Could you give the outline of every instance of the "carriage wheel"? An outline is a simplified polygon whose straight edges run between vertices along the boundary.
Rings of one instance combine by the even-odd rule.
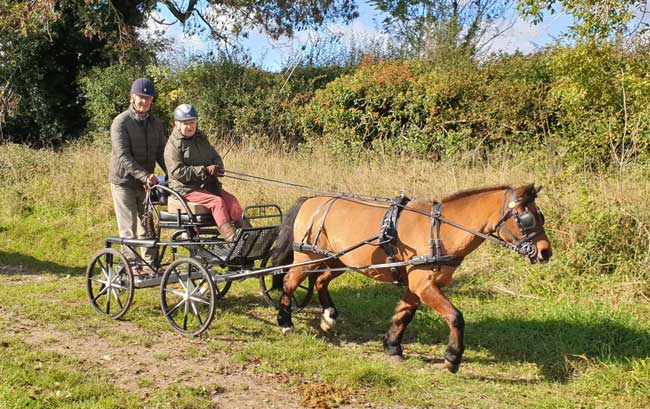
[[[283,294],[283,281],[286,273],[264,275],[259,277],[261,292],[268,305],[278,310],[280,298]],[[295,312],[299,312],[307,306],[312,297],[315,283],[315,277],[310,276],[307,283],[303,282],[296,289],[292,297],[292,310]]]
[[[162,279],[160,297],[162,313],[176,332],[189,336],[197,336],[207,329],[214,316],[217,296],[216,289],[211,277],[203,265],[195,259],[189,258],[183,258],[172,262],[165,272]]]
[[[125,256],[114,248],[104,248],[95,255],[88,266],[86,274],[86,286],[88,297],[94,309],[99,313],[113,319],[117,319],[123,316],[127,311],[133,300],[134,287],[133,282],[133,274],[130,266]]]

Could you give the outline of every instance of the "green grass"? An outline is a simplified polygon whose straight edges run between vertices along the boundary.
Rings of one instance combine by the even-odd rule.
[[[252,363],[260,371],[290,373],[296,381],[325,382],[342,390],[349,389],[380,406],[401,403],[416,407],[464,405],[470,407],[644,407],[650,404],[650,327],[645,319],[650,312],[648,305],[614,308],[585,296],[569,300],[515,298],[505,295],[466,292],[462,284],[449,290],[452,301],[465,313],[467,349],[460,373],[452,376],[440,364],[449,331],[433,311],[424,308],[419,311],[405,338],[406,362],[394,363],[382,353],[380,341],[401,291],[397,288],[372,282],[358,275],[351,274],[334,281],[332,295],[342,316],[334,334],[326,336],[316,331],[318,310],[314,305],[295,317],[296,333],[283,337],[274,323],[274,312],[264,305],[253,280],[234,284],[232,291],[220,302],[218,316],[201,341],[216,351],[227,352],[233,361]],[[70,333],[93,334],[126,343],[149,332],[162,333],[170,332],[158,309],[157,291],[143,290],[136,293],[136,302],[124,319],[142,328],[142,333],[115,335],[113,322],[95,315],[86,300],[81,277],[49,276],[45,283],[12,282],[3,276],[0,300],[6,315],[17,314]],[[102,376],[111,376],[90,368],[92,382],[84,388],[65,388],[73,397],[57,396],[43,392],[38,385],[73,382],[85,371],[84,364],[65,357],[31,352],[15,340],[4,340],[3,353],[14,358],[2,360],[2,369],[12,381],[0,397],[10,403],[13,389],[36,399],[63,405],[69,399],[103,407],[114,407],[111,399],[129,402],[129,395],[116,389],[100,389]],[[56,372],[43,373],[30,363],[44,359]],[[192,398],[199,402],[209,399],[199,394]],[[168,356],[154,353],[154,359],[165,360]],[[197,351],[191,347],[186,353],[196,355]]]
[[[648,225],[645,205],[650,191],[646,170],[630,174],[624,186],[631,186],[622,200],[639,221],[634,252],[622,247],[616,257],[627,257],[628,264],[601,269],[573,249],[596,251],[602,237],[589,235],[589,202],[609,203],[603,187],[614,182],[605,174],[584,200],[573,193],[589,186],[590,175],[576,174],[572,183],[562,170],[555,180],[541,171],[513,167],[453,168],[437,163],[439,177],[432,181],[433,165],[421,162],[409,167],[400,162],[386,165],[386,172],[378,173],[373,164],[331,166],[323,159],[286,158],[285,164],[272,155],[261,163],[253,164],[248,151],[229,156],[232,167],[292,181],[291,174],[305,174],[305,184],[372,194],[400,187],[423,198],[471,186],[509,182],[508,175],[517,174],[525,180],[547,179],[548,190],[542,198],[555,255],[549,265],[528,265],[516,255],[487,244],[468,257],[446,292],[466,318],[466,350],[459,374],[450,374],[441,366],[449,332],[447,326],[431,309],[421,308],[404,336],[405,362],[393,363],[382,351],[381,339],[404,289],[374,282],[354,273],[346,274],[332,283],[331,293],[341,316],[333,334],[323,335],[318,331],[319,309],[315,301],[302,313],[295,315],[296,333],[283,337],[275,322],[275,312],[264,304],[255,279],[235,283],[225,298],[219,301],[217,315],[206,334],[183,349],[187,357],[199,357],[205,350],[226,354],[226,359],[261,372],[286,375],[294,393],[308,395],[310,386],[326,385],[333,390],[328,403],[345,402],[360,405],[429,407],[644,408],[650,406],[650,278],[642,226]],[[0,147],[2,158],[13,158],[16,170],[28,163],[49,163],[48,177],[60,177],[59,185],[2,174],[0,204],[0,321],[6,329],[24,319],[76,337],[97,337],[120,345],[139,344],[152,349],[160,336],[176,337],[160,313],[158,288],[137,290],[133,305],[123,320],[135,326],[135,330],[120,330],[119,324],[96,314],[87,301],[83,273],[90,258],[116,230],[103,172],[96,162],[105,154],[93,147],[77,147],[63,154],[10,147]],[[74,353],[40,351],[27,346],[17,328],[0,336],[0,408],[211,407],[215,385],[161,388],[143,397],[112,384],[110,371],[76,358]],[[246,203],[277,202],[285,208],[299,193],[277,192],[239,184],[235,193]],[[71,159],[75,166],[59,173],[53,162]],[[171,355],[152,351],[154,360],[164,363]],[[305,170],[329,169],[333,175],[311,174]],[[55,336],[43,338],[42,345],[55,344]],[[152,383],[140,379],[139,388],[147,388]],[[568,214],[579,214],[583,217],[575,222]],[[33,155],[22,163],[16,158]],[[614,245],[603,249],[618,252]]]

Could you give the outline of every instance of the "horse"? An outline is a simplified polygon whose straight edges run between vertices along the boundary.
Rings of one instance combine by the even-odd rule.
[[[321,306],[321,329],[326,333],[334,327],[338,313],[327,288],[331,280],[348,270],[354,270],[381,282],[399,282],[407,289],[396,307],[390,326],[383,339],[384,351],[395,360],[403,360],[402,338],[418,307],[423,304],[437,312],[446,322],[449,328],[449,338],[443,364],[452,374],[458,371],[464,350],[464,316],[440,290],[450,284],[454,272],[464,258],[485,241],[490,241],[520,253],[531,263],[546,263],[552,256],[551,245],[544,229],[544,216],[535,201],[541,188],[529,183],[521,187],[499,186],[462,191],[444,198],[441,202],[420,200],[390,204],[340,195],[321,195],[299,198],[287,213],[280,227],[272,259],[273,266],[284,266],[285,273],[276,321],[284,333],[292,331],[291,306],[292,294],[304,279],[315,276],[315,285]],[[380,227],[390,224],[386,216],[391,208],[399,210],[399,219],[394,218],[394,235],[388,239],[376,234]]]

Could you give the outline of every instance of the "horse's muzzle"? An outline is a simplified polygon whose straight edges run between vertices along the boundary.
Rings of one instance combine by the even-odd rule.
[[[545,263],[549,261],[552,255],[552,251],[549,249],[541,249],[543,250],[539,251],[536,258],[539,263]]]

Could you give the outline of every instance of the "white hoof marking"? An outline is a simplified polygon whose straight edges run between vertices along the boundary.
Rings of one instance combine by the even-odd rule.
[[[320,327],[324,332],[328,332],[333,328],[334,328],[336,324],[336,320],[330,316],[331,312],[328,308],[323,312],[320,323]]]

